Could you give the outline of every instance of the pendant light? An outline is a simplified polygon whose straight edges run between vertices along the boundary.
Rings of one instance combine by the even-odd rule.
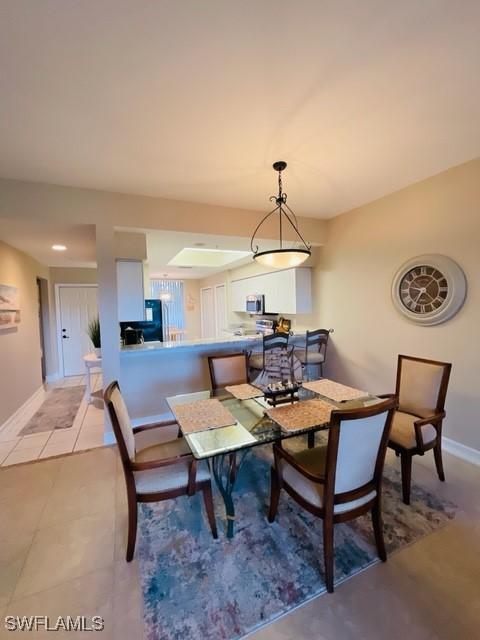
[[[282,269],[299,266],[311,255],[311,246],[306,243],[299,231],[297,219],[294,213],[287,204],[287,194],[282,191],[282,172],[287,167],[287,163],[283,161],[278,161],[273,164],[273,169],[278,172],[278,195],[269,197],[271,201],[275,201],[276,205],[274,209],[267,214],[261,221],[256,228],[251,239],[251,249],[254,260],[267,267]],[[263,251],[259,251],[259,247],[254,243],[257,232],[267,219],[275,213],[278,213],[279,219],[279,248]],[[283,223],[291,226],[294,230],[300,242],[296,241],[296,245],[289,248],[284,248],[283,231]]]

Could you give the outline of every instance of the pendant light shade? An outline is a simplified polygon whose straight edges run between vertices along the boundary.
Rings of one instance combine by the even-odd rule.
[[[287,167],[287,163],[283,161],[278,161],[273,164],[274,170],[278,172],[278,183],[279,191],[277,196],[271,196],[270,200],[275,201],[276,205],[274,209],[267,214],[261,221],[255,230],[251,239],[251,249],[253,254],[253,258],[259,263],[266,267],[282,269],[296,267],[303,263],[311,254],[311,246],[306,243],[299,231],[297,219],[294,213],[287,204],[287,194],[282,191],[282,171]],[[279,220],[279,248],[263,251],[259,251],[259,247],[255,243],[255,238],[258,231],[268,218],[278,212]],[[290,248],[284,247],[283,230],[284,225],[292,227],[298,239]]]

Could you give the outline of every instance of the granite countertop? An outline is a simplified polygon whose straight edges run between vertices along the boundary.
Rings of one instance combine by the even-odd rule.
[[[202,338],[186,340],[161,342],[159,341],[146,342],[141,344],[124,346],[121,347],[121,353],[131,353],[155,351],[166,351],[188,349],[193,349],[211,346],[228,346],[229,344],[236,345],[240,343],[251,343],[262,340],[259,334],[254,335],[240,336],[226,336],[222,338],[217,337],[213,338]]]
[[[121,346],[121,354],[143,353],[158,351],[187,350],[193,350],[215,346],[222,347],[231,345],[233,346],[241,344],[252,344],[256,342],[260,343],[262,339],[262,334],[253,334],[241,336],[233,335],[226,335],[225,337],[205,338],[192,339],[188,340],[162,342],[158,341],[147,342],[136,345]],[[303,337],[305,332],[295,332],[292,338],[299,337]]]

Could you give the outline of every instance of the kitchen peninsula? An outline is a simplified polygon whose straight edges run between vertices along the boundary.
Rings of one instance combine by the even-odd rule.
[[[246,350],[261,350],[262,337],[256,334],[244,336],[226,336],[222,338],[206,338],[167,342],[152,342],[122,347],[120,363],[120,384],[133,420],[141,422],[153,422],[171,417],[165,398],[169,396],[203,390],[210,387],[207,357],[211,355],[231,353]],[[298,331],[290,339],[293,344],[304,344],[305,333]]]

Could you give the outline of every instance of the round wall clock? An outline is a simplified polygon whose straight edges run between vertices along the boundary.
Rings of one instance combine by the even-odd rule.
[[[411,259],[404,263],[397,272],[392,282],[392,299],[397,310],[413,322],[424,325],[432,325],[444,322],[450,318],[461,308],[466,296],[466,278],[460,266],[454,260],[442,255],[422,255]]]

